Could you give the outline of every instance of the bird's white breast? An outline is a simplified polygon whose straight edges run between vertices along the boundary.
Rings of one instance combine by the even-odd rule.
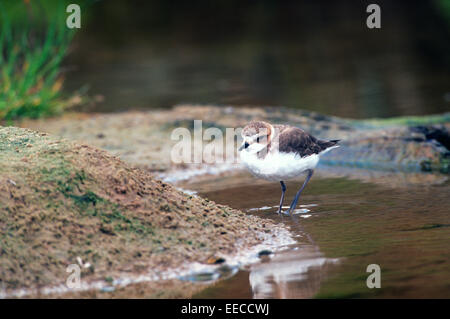
[[[240,156],[241,160],[251,173],[257,177],[272,181],[282,181],[292,179],[297,177],[303,173],[306,170],[315,168],[319,160],[319,155],[315,154],[301,158],[298,154],[292,153],[279,153],[281,152],[270,153],[264,158],[258,158],[256,154],[253,154],[244,150],[240,152]]]

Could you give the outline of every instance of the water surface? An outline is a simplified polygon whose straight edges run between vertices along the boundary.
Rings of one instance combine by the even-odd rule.
[[[450,186],[448,182],[435,185],[415,185],[392,188],[383,185],[342,178],[313,178],[304,193],[301,204],[306,205],[301,212],[292,218],[275,214],[276,208],[266,209],[279,201],[280,190],[278,183],[253,182],[248,184],[248,176],[241,174],[236,176],[216,179],[210,191],[199,193],[212,200],[284,223],[290,227],[293,233],[298,235],[298,244],[240,272],[236,276],[221,282],[197,296],[207,298],[282,298],[341,297],[358,298],[362,297],[405,298],[450,298],[450,293]],[[381,268],[381,289],[369,289],[366,285],[367,276],[366,269],[369,264],[378,264]],[[288,182],[287,198],[292,199],[301,182]]]

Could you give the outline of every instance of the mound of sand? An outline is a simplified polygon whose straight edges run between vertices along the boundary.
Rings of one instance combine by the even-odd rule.
[[[130,166],[104,151],[88,146],[56,138],[46,134],[14,127],[0,127],[0,287],[5,292],[15,289],[64,284],[67,277],[66,266],[77,262],[78,257],[92,266],[83,270],[83,280],[103,280],[125,272],[144,273],[150,269],[170,269],[192,261],[205,262],[209,257],[222,254],[233,254],[240,248],[256,244],[261,240],[258,234],[270,233],[273,225],[270,221],[261,219],[198,197],[189,195],[179,191],[170,185],[154,179],[150,173]]]

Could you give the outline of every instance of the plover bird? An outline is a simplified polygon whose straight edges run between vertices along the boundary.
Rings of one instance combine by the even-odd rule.
[[[241,160],[252,174],[256,177],[271,181],[280,181],[282,193],[278,213],[281,213],[286,189],[284,181],[293,179],[305,172],[308,174],[302,186],[297,193],[286,213],[290,214],[295,208],[302,192],[313,174],[315,168],[318,163],[321,156],[332,149],[338,147],[339,140],[333,140],[327,141],[318,139],[299,128],[287,125],[273,125],[269,123],[261,121],[251,121],[242,131],[243,145],[239,148]]]

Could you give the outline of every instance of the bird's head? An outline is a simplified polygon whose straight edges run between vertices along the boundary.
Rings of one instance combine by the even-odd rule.
[[[251,153],[257,153],[266,148],[270,141],[273,131],[273,127],[268,123],[261,121],[253,121],[246,125],[243,130],[241,134],[243,139],[243,143],[239,149],[239,151],[245,151]]]

